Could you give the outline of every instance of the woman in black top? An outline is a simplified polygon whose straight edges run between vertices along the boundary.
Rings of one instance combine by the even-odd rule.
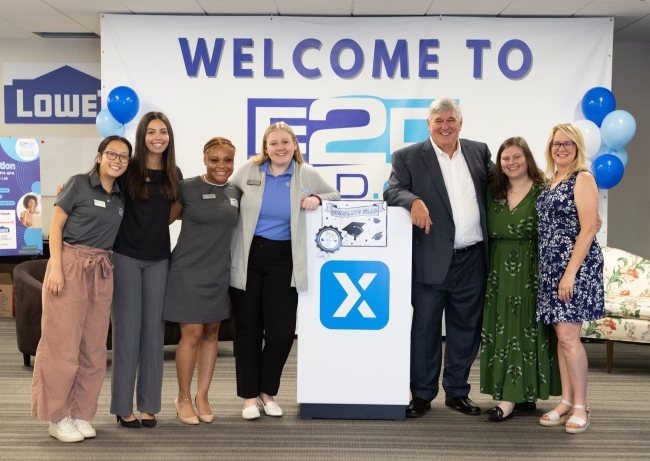
[[[178,197],[178,183],[182,178],[180,170],[176,167],[173,131],[168,118],[160,112],[149,112],[142,117],[137,127],[134,155],[126,173],[119,182],[125,201],[124,217],[115,242],[112,262],[115,266],[114,297],[111,316],[113,332],[112,393],[110,411],[124,427],[142,427],[133,413],[133,397],[137,375],[137,408],[142,416],[142,426],[155,427],[155,414],[161,410],[163,363],[164,326],[162,315],[170,252],[169,218],[171,205]]]

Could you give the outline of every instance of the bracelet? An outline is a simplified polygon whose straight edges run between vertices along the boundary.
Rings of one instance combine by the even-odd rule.
[[[322,205],[322,201],[320,197],[318,195],[312,194],[311,193],[310,197],[314,197],[318,199],[319,201],[319,205]]]

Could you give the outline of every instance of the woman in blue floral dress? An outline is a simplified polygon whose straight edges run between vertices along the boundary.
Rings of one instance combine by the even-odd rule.
[[[554,410],[543,415],[539,423],[546,426],[558,426],[564,424],[568,433],[583,433],[589,425],[589,408],[587,400],[587,356],[580,340],[580,329],[583,321],[598,319],[604,317],[603,268],[603,255],[595,236],[598,230],[597,221],[599,197],[595,179],[586,167],[584,141],[580,132],[573,124],[559,124],[552,129],[546,150],[547,174],[551,179],[536,201],[536,208],[539,218],[539,286],[536,317],[542,323],[554,325],[558,339],[558,358],[562,383],[562,401]],[[568,416],[573,408],[573,416]]]

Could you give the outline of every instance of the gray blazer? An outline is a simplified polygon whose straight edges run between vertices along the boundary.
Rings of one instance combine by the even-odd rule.
[[[230,181],[242,191],[239,219],[235,231],[231,245],[231,253],[232,257],[230,285],[236,289],[246,290],[247,268],[250,248],[261,209],[263,193],[265,185],[266,173],[260,171],[259,166],[249,160],[234,174]],[[290,221],[293,264],[293,272],[291,286],[295,286],[298,292],[304,291],[308,289],[306,252],[307,246],[305,210],[299,208],[302,199],[313,194],[317,195],[323,200],[340,200],[340,193],[326,182],[313,167],[305,163],[295,163],[293,176],[290,185],[291,216]],[[315,234],[311,240],[315,240]]]
[[[448,272],[453,254],[455,231],[451,206],[440,166],[430,139],[426,141],[403,148],[394,153],[392,159],[392,168],[384,198],[390,206],[402,206],[410,212],[412,202],[419,198],[423,200],[429,211],[433,224],[428,235],[423,229],[413,226],[413,279],[421,283],[430,284],[439,284],[443,282]],[[494,165],[492,161],[490,152],[486,144],[460,138],[460,145],[474,184],[479,208],[486,265],[488,261],[488,238],[486,217],[487,197],[487,188],[492,178]]]

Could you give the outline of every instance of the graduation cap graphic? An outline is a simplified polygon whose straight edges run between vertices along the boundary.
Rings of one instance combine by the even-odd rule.
[[[342,229],[342,230],[346,232],[350,235],[353,236],[355,241],[358,236],[363,232],[363,227],[365,223],[357,222],[352,222]]]

